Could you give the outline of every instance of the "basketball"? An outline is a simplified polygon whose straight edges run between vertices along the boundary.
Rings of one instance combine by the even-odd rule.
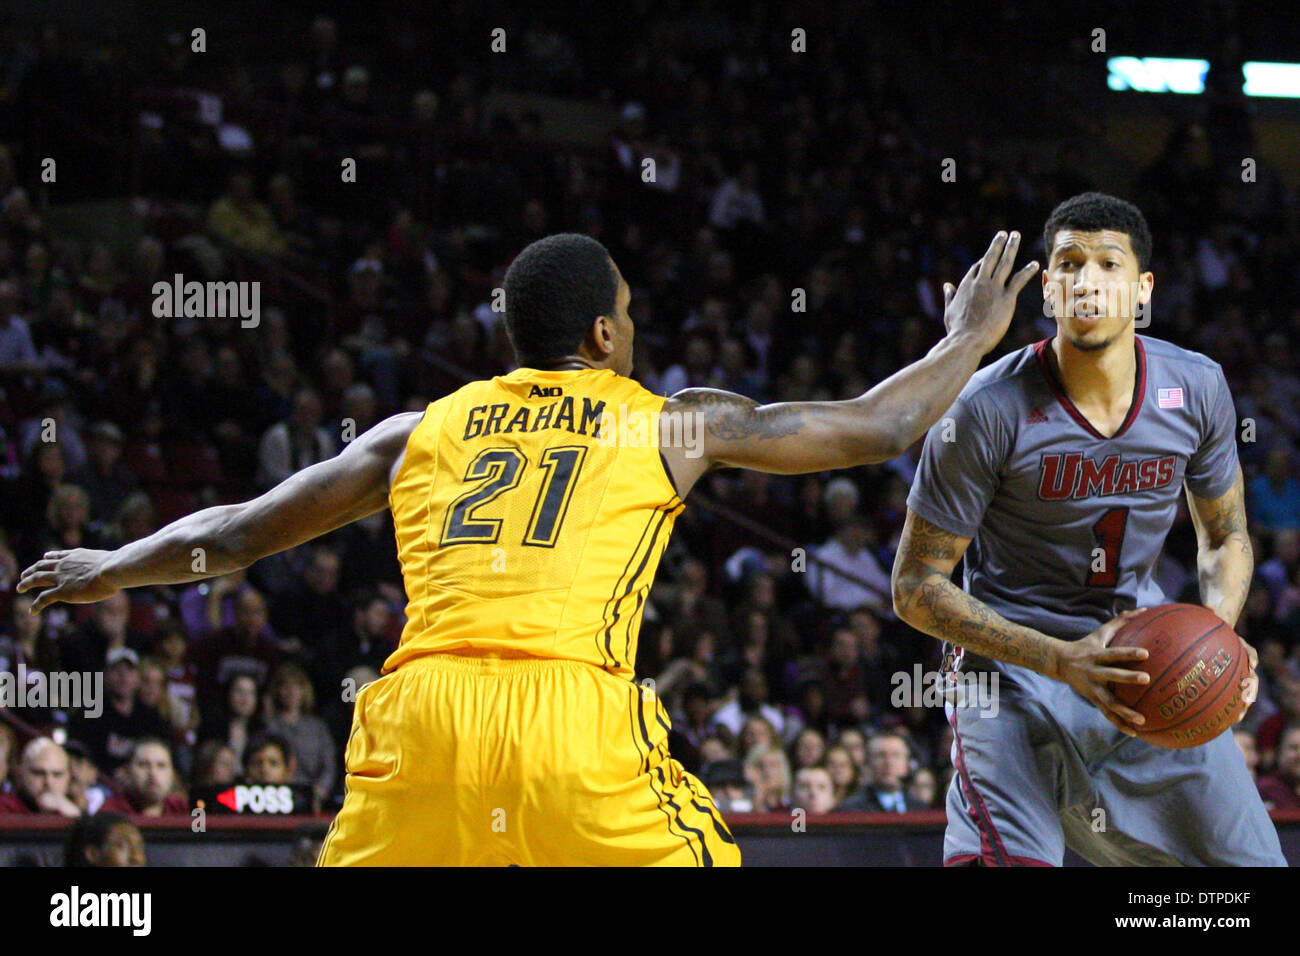
[[[1139,738],[1168,749],[1186,749],[1208,742],[1233,725],[1245,709],[1240,683],[1249,672],[1249,659],[1243,642],[1221,618],[1205,607],[1183,604],[1169,604],[1152,608],[1129,619],[1114,637],[1111,647],[1133,646],[1148,649],[1149,658],[1132,666],[1151,675],[1148,685],[1111,685],[1119,701],[1142,714],[1146,722],[1138,731]]]

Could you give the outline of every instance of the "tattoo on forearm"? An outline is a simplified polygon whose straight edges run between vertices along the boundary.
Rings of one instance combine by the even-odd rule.
[[[952,567],[960,551],[953,535],[913,514],[900,544],[896,575],[909,619],[918,629],[984,656],[1045,672],[1049,666],[1049,648],[1031,632],[1010,622],[951,582],[945,568]]]
[[[910,603],[922,616],[914,622],[918,628],[981,655],[1041,671],[1048,667],[1048,649],[1040,641],[1005,619],[955,585],[939,572],[932,570],[913,591]]]
[[[782,405],[761,407],[757,402],[742,396],[721,392],[698,391],[691,394],[688,400],[690,410],[703,414],[708,433],[719,440],[732,441],[750,438],[765,439],[784,437],[797,432],[804,424],[805,413],[794,406]]]
[[[1243,479],[1239,469],[1236,479],[1226,494],[1214,500],[1194,499],[1190,502],[1202,535],[1198,556],[1198,583],[1202,601],[1215,608],[1233,626],[1247,599],[1253,572],[1254,559],[1247,526]]]

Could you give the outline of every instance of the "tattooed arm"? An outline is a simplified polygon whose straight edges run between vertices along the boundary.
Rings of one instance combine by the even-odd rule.
[[[1107,646],[1127,614],[1115,619],[1084,639],[1068,642],[1009,621],[951,582],[951,574],[971,541],[928,522],[909,508],[892,573],[893,606],[898,616],[916,629],[985,657],[1017,665],[1065,682],[1100,709],[1110,722],[1129,735],[1134,733],[1129,723],[1142,723],[1142,716],[1118,703],[1106,685],[1111,682],[1145,683],[1148,676],[1116,665],[1143,660],[1148,652],[1138,648],[1111,648]]]
[[[1248,595],[1253,573],[1253,551],[1247,528],[1243,477],[1239,465],[1234,482],[1225,494],[1216,499],[1203,499],[1185,489],[1198,541],[1198,581],[1202,603],[1234,628]],[[1242,681],[1243,697],[1249,707],[1258,695],[1259,682],[1256,672],[1258,653],[1251,644],[1243,640],[1251,669]],[[1246,716],[1244,710],[1238,722]]]
[[[1247,598],[1253,572],[1253,553],[1247,527],[1242,473],[1239,466],[1234,483],[1223,496],[1212,499],[1200,498],[1187,489],[1186,494],[1198,542],[1198,577],[1202,602],[1231,626],[1235,625]]]
[[[670,397],[661,418],[661,448],[679,492],[683,497],[698,478],[711,468],[732,466],[782,474],[806,473],[890,460],[918,440],[954,401],[982,358],[1006,334],[1019,292],[1039,268],[1033,262],[1012,275],[1011,271],[1019,244],[1019,233],[998,233],[984,256],[974,264],[958,286],[945,285],[945,325],[949,333],[924,357],[856,398],[843,401],[760,404],[739,395],[714,389],[687,389]],[[671,434],[702,438],[696,447],[686,448],[671,439]]]
[[[899,617],[921,631],[986,657],[1023,666],[1052,677],[1053,645],[1063,643],[1040,632],[1008,621],[951,582],[952,573],[971,540],[955,535],[927,521],[909,508],[894,565],[891,581],[895,611]]]

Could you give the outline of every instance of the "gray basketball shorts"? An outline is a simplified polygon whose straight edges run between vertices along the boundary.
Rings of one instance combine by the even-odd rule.
[[[1286,866],[1277,834],[1230,732],[1187,750],[1167,750],[1120,733],[1098,710],[1067,685],[1014,665],[997,664],[996,707],[950,699],[945,709],[954,733],[952,757],[955,770],[947,795],[944,864],[1061,866],[1066,845],[1094,865],[1165,866]]]

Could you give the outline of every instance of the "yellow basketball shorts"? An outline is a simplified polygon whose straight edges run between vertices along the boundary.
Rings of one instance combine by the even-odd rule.
[[[640,686],[585,663],[559,660],[473,658],[438,654],[410,661],[359,691],[346,753],[346,796],[321,849],[318,865],[517,865],[531,866],[740,865],[740,851],[704,785],[668,755],[669,718],[657,697]]]

